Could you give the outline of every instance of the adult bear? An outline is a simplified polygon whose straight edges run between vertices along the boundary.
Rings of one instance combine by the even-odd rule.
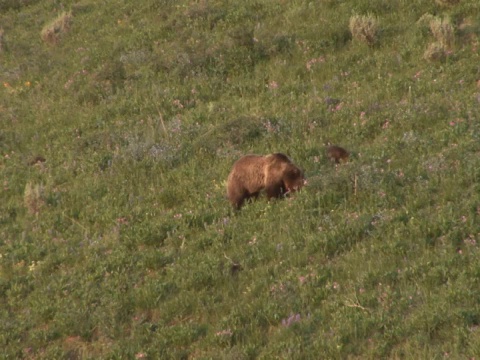
[[[246,200],[252,198],[257,198],[262,190],[265,190],[268,199],[274,198],[278,198],[288,193],[299,190],[305,183],[305,179],[303,171],[294,164],[285,154],[279,153],[276,153],[265,156],[257,155],[248,155],[244,156],[235,162],[227,180],[227,195],[229,200],[235,209],[240,209]]]

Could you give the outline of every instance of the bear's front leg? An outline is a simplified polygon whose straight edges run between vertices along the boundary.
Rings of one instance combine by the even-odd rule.
[[[282,196],[284,192],[282,186],[279,184],[272,184],[268,186],[267,186],[265,190],[267,195],[268,200],[270,200],[272,198],[278,198]]]

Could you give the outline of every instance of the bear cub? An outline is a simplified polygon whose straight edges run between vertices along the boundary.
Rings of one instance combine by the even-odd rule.
[[[350,155],[348,151],[340,146],[334,145],[329,144],[326,151],[328,157],[332,163],[339,164],[342,162],[347,162],[349,158]]]
[[[252,198],[256,199],[262,190],[265,190],[268,199],[274,198],[278,198],[286,194],[299,190],[306,182],[303,171],[294,164],[285,154],[279,153],[276,153],[265,156],[257,155],[248,155],[244,156],[235,162],[227,180],[227,197],[235,209],[240,209],[246,200]]]

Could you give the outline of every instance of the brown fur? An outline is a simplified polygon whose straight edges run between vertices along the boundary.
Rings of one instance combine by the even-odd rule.
[[[349,152],[343,148],[339,146],[333,145],[331,145],[327,147],[327,155],[330,160],[336,164],[338,164],[343,161],[343,162],[347,162],[349,158]]]
[[[281,153],[277,153],[264,156],[258,155],[246,155],[236,161],[228,177],[227,186],[227,195],[229,200],[236,209],[240,209],[246,200],[252,198],[256,199],[262,190],[265,190],[268,199],[274,198],[278,198],[285,194],[299,190],[305,183],[305,178],[302,170],[297,167],[287,156]]]

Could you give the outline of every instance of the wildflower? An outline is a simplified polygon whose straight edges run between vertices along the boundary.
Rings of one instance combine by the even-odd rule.
[[[348,214],[348,217],[352,219],[357,219],[359,218],[359,214],[357,212],[353,212],[353,213]]]
[[[272,285],[270,289],[270,291],[271,293],[284,292],[286,289],[284,284],[282,283],[281,283],[277,285]]]
[[[321,57],[310,59],[308,62],[307,60],[306,67],[308,71],[310,71],[313,64],[320,63],[321,63],[325,62],[325,58],[323,56],[319,56]]]
[[[25,86],[30,87],[31,85],[30,81],[26,81],[25,84]]]
[[[233,334],[234,333],[230,330],[232,329],[226,329],[215,333],[215,336],[232,336]]]
[[[300,314],[297,314],[293,315],[293,314],[287,318],[282,320],[282,325],[286,327],[288,327],[294,323],[298,322],[302,319],[301,318]]]
[[[331,108],[332,113],[333,112],[341,110],[343,106],[342,103],[340,103],[336,106]]]
[[[185,108],[184,107],[181,103],[179,99],[175,99],[173,102],[174,105],[181,109]]]
[[[279,86],[277,82],[273,80],[269,82],[268,87],[270,90],[274,90],[278,88]]]
[[[33,260],[29,266],[29,271],[34,271],[37,265],[37,262],[34,261]]]
[[[11,87],[9,83],[8,82],[4,82],[3,84],[5,88],[7,88]]]
[[[64,88],[67,89],[73,84],[73,79],[69,79],[64,85]]]
[[[181,219],[183,215],[180,213],[176,214],[174,216],[175,219]]]
[[[138,352],[135,356],[136,359],[141,359],[146,358],[147,355],[145,353],[141,352],[139,354]]]
[[[273,124],[269,121],[268,121],[263,124],[265,128],[268,133],[276,133],[280,132],[280,126],[277,124]]]
[[[474,235],[470,234],[468,238],[464,239],[464,243],[468,245],[475,246],[476,246],[476,241]],[[0,257],[1,259],[1,254]]]

